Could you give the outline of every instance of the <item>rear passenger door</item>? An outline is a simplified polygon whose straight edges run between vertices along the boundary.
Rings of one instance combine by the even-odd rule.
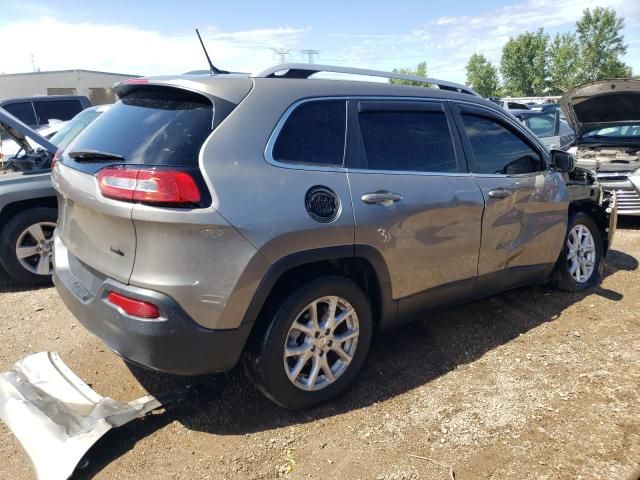
[[[475,289],[483,204],[483,196],[478,186],[468,174],[462,151],[446,102],[441,101],[355,100],[350,103],[348,146],[348,171],[355,221],[355,243],[373,246],[382,254],[389,270],[393,299],[399,299],[399,315],[403,317],[423,310],[426,304],[433,307],[472,295]]]
[[[548,169],[548,155],[538,143],[513,121],[491,109],[479,105],[453,104],[471,172],[484,195],[485,209],[482,225],[482,238],[478,268],[479,287],[482,292],[503,289],[517,284],[526,283],[546,276],[557,260],[566,231],[568,196],[562,176]]]

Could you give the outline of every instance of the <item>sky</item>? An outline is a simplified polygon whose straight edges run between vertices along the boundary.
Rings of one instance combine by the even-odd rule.
[[[465,81],[465,65],[473,52],[482,53],[494,64],[499,64],[502,45],[511,37],[543,27],[550,33],[572,31],[584,7],[612,6],[626,21],[624,32],[629,51],[623,60],[640,74],[640,0],[484,0],[430,1],[404,0],[400,2],[374,0],[264,1],[171,0],[119,0],[99,1],[59,0],[54,3],[28,0],[0,0],[0,40],[4,47],[0,56],[0,73],[33,72],[33,61],[39,70],[88,69],[142,75],[174,74],[208,67],[193,30],[199,28],[214,64],[223,69],[246,72],[257,72],[279,62],[271,48],[289,49],[288,62],[307,61],[300,49],[320,49],[318,63],[385,70],[413,66],[422,61],[427,61],[429,76],[460,82]]]

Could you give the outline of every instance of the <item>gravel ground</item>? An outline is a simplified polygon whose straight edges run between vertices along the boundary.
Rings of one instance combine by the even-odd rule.
[[[174,407],[110,432],[88,454],[89,465],[73,478],[120,479],[272,479],[451,479],[454,471],[456,479],[638,479],[640,465],[640,220],[622,224],[607,263],[606,278],[600,287],[581,294],[559,293],[546,286],[520,289],[438,314],[384,335],[374,345],[359,381],[347,395],[327,406],[305,413],[292,413],[276,407],[254,390],[239,368],[225,375],[188,379],[157,374],[128,366],[83,329],[59,301],[54,289],[22,290],[0,275],[0,370],[6,370],[16,361],[32,353],[56,349],[70,367],[103,395],[127,401],[148,392],[159,394],[193,383],[204,387]],[[34,478],[27,461],[7,427],[0,425],[0,478],[21,480]]]

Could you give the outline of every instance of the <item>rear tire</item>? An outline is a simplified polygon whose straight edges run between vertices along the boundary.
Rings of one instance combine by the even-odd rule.
[[[37,207],[25,210],[13,216],[0,231],[0,261],[8,274],[20,284],[28,286],[38,286],[51,284],[52,278],[52,267],[51,269],[53,231],[57,221],[57,208]],[[22,257],[17,256],[21,248]],[[27,255],[32,251],[33,255]]]
[[[582,212],[577,212],[569,218],[568,227],[562,251],[552,274],[552,285],[559,290],[570,292],[580,292],[598,284],[601,280],[604,267],[603,258],[603,244],[599,229],[592,217]]]
[[[344,277],[332,276],[317,279],[303,285],[292,293],[277,309],[262,338],[258,339],[255,348],[244,353],[244,364],[248,375],[260,391],[273,401],[286,408],[298,410],[311,408],[326,402],[342,393],[352,385],[364,362],[372,339],[373,325],[370,304],[363,292],[353,281]]]

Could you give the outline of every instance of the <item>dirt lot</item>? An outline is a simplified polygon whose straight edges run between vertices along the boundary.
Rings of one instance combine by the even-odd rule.
[[[149,391],[157,395],[188,383],[204,383],[206,390],[163,413],[156,414],[109,433],[88,455],[89,465],[74,478],[119,479],[265,479],[281,477],[295,479],[451,479],[450,467],[458,479],[636,479],[640,468],[640,221],[623,223],[608,260],[605,280],[600,288],[576,296],[557,292],[547,287],[524,288],[440,314],[385,335],[376,342],[357,386],[338,402],[308,413],[291,413],[272,405],[249,385],[240,369],[217,377],[183,379],[156,374],[129,367],[81,328],[62,305],[53,289],[21,290],[0,276],[0,371],[34,351],[58,350],[68,365],[102,394],[126,401]],[[0,479],[30,479],[33,475],[20,447],[3,424],[0,429]]]

